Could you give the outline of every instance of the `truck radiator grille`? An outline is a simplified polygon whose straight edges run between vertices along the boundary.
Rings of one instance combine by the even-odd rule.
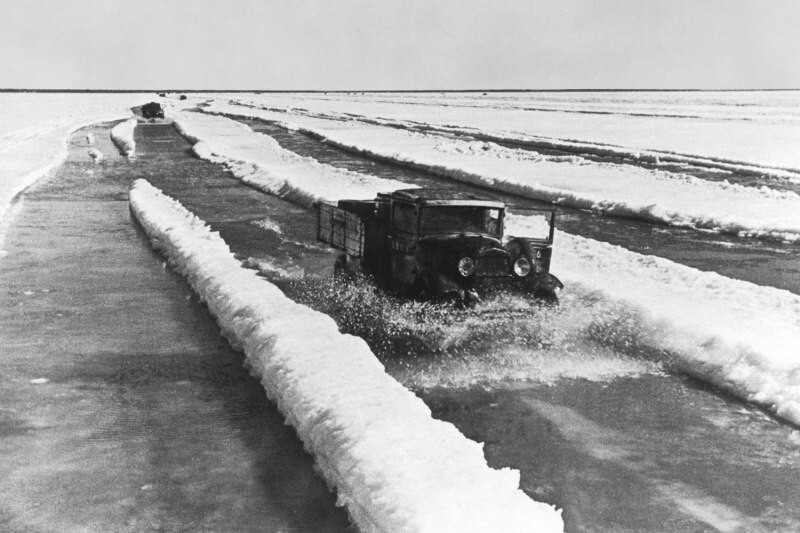
[[[478,257],[476,267],[476,274],[480,276],[506,276],[510,272],[506,258],[501,256]]]

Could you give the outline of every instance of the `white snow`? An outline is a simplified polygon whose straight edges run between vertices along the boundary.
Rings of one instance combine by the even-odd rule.
[[[551,270],[573,291],[599,294],[609,309],[609,320],[623,316],[629,317],[628,331],[609,322],[612,333],[662,351],[675,358],[685,371],[703,378],[745,399],[759,403],[785,419],[800,423],[800,296],[781,290],[732,279],[688,267],[660,258],[633,253],[622,248],[558,231]],[[286,166],[279,157],[274,164],[259,154],[264,136],[241,125],[234,127],[227,118],[212,116],[200,118],[192,114],[178,119],[182,126],[193,130],[209,145],[219,147],[212,159],[227,163],[233,170],[256,182],[276,180],[280,183],[279,195],[300,199],[303,204],[323,197],[329,200],[348,198],[354,189],[364,193],[358,197],[371,197],[374,191],[409,187],[401,182],[389,183],[363,174],[334,173],[318,163],[302,158]],[[510,216],[507,220],[507,233],[518,235],[535,234],[541,231],[541,217]],[[235,147],[236,159],[224,155],[226,147]],[[229,162],[260,160],[259,165]],[[193,126],[203,124],[202,130]]]
[[[133,157],[135,153],[134,130],[137,124],[137,118],[132,118],[118,124],[111,129],[110,136],[112,140],[118,148],[122,156]]]
[[[14,197],[20,192],[45,175],[66,157],[66,141],[71,133],[82,127],[95,123],[120,119],[131,115],[130,108],[145,101],[146,95],[136,94],[87,94],[77,93],[67,94],[45,93],[0,93],[0,219],[4,218]]]
[[[679,226],[718,231],[735,235],[793,242],[800,242],[800,195],[793,192],[743,186],[726,182],[713,182],[681,174],[626,165],[593,162],[578,156],[547,156],[520,149],[509,149],[490,142],[451,140],[438,135],[424,134],[352,121],[331,120],[248,108],[216,101],[208,110],[254,116],[280,122],[323,138],[335,145],[373,157],[419,168],[454,179],[572,207],[590,209],[614,215],[638,218]]]
[[[557,231],[556,246],[551,268],[571,290],[599,293],[610,304],[608,329],[622,343],[634,341],[642,345],[667,352],[683,370],[718,386],[744,399],[760,404],[785,419],[800,425],[800,297],[787,291],[728,278],[712,272],[704,272],[657,257],[638,254],[619,247]],[[508,232],[524,234],[530,231],[528,217],[510,215],[507,222]],[[621,315],[629,322],[623,326],[613,324]]]
[[[318,163],[315,159],[303,157],[284,149],[271,137],[257,133],[241,123],[222,117],[204,115],[199,113],[175,111],[173,116],[176,126],[183,135],[195,142],[193,149],[198,156],[207,160],[223,164],[243,181],[261,190],[307,206],[314,201],[322,199],[328,200],[341,197],[366,199],[374,198],[377,192],[394,190],[405,184],[392,180],[380,179]],[[313,189],[313,195],[305,194]]]
[[[500,93],[490,95],[433,93],[421,94],[369,94],[354,96],[338,94],[276,94],[242,95],[238,99],[274,109],[290,109],[299,113],[348,119],[362,118],[379,123],[419,128],[425,130],[471,132],[491,137],[562,146],[579,145],[583,148],[632,155],[640,152],[656,154],[665,160],[689,158],[703,163],[751,167],[764,173],[780,175],[782,169],[800,177],[800,91],[768,92],[662,93]]]
[[[133,185],[130,195],[131,208],[150,237],[206,302],[231,342],[245,351],[248,365],[300,436],[326,480],[337,489],[339,498],[361,531],[485,532],[490,531],[563,531],[560,513],[549,506],[529,499],[519,488],[519,472],[509,469],[494,470],[488,467],[479,444],[465,438],[452,424],[434,420],[423,402],[391,378],[361,339],[340,333],[331,318],[290,301],[277,288],[240,265],[219,235],[179,204],[141,179]]]

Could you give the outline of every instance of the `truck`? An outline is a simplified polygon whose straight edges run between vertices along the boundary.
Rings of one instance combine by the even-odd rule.
[[[443,188],[413,188],[378,194],[375,199],[315,203],[317,219],[317,239],[342,252],[335,260],[333,274],[335,280],[347,280],[359,275],[370,277],[380,286],[401,295],[417,299],[454,300],[470,307],[487,296],[502,291],[528,294],[545,303],[556,304],[563,284],[550,270],[556,211],[551,209],[536,210],[543,220],[542,233],[535,236],[504,236],[507,204],[484,193],[459,191]]]
[[[162,107],[160,103],[156,102],[150,102],[141,106],[141,113],[143,118],[147,119],[160,118],[164,118],[164,112]]]

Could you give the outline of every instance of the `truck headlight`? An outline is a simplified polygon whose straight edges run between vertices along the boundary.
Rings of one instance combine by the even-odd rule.
[[[472,275],[475,271],[475,262],[472,258],[468,257],[464,257],[459,260],[458,265],[458,271],[463,277],[467,277]]]
[[[514,272],[517,276],[521,277],[525,277],[530,273],[531,269],[531,264],[529,260],[525,257],[520,257],[514,262],[513,267]]]

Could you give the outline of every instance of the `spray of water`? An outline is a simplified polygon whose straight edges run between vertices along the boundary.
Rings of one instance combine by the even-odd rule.
[[[524,295],[503,294],[484,301],[469,310],[451,304],[413,301],[400,298],[375,287],[369,280],[359,279],[347,284],[335,284],[328,278],[306,278],[276,281],[293,299],[332,316],[343,331],[364,338],[392,375],[410,388],[485,386],[489,387],[521,381],[547,383],[566,378],[604,381],[623,376],[661,372],[659,355],[644,351],[642,322],[633,311],[611,304],[589,293],[567,294],[558,307],[545,306]]]

